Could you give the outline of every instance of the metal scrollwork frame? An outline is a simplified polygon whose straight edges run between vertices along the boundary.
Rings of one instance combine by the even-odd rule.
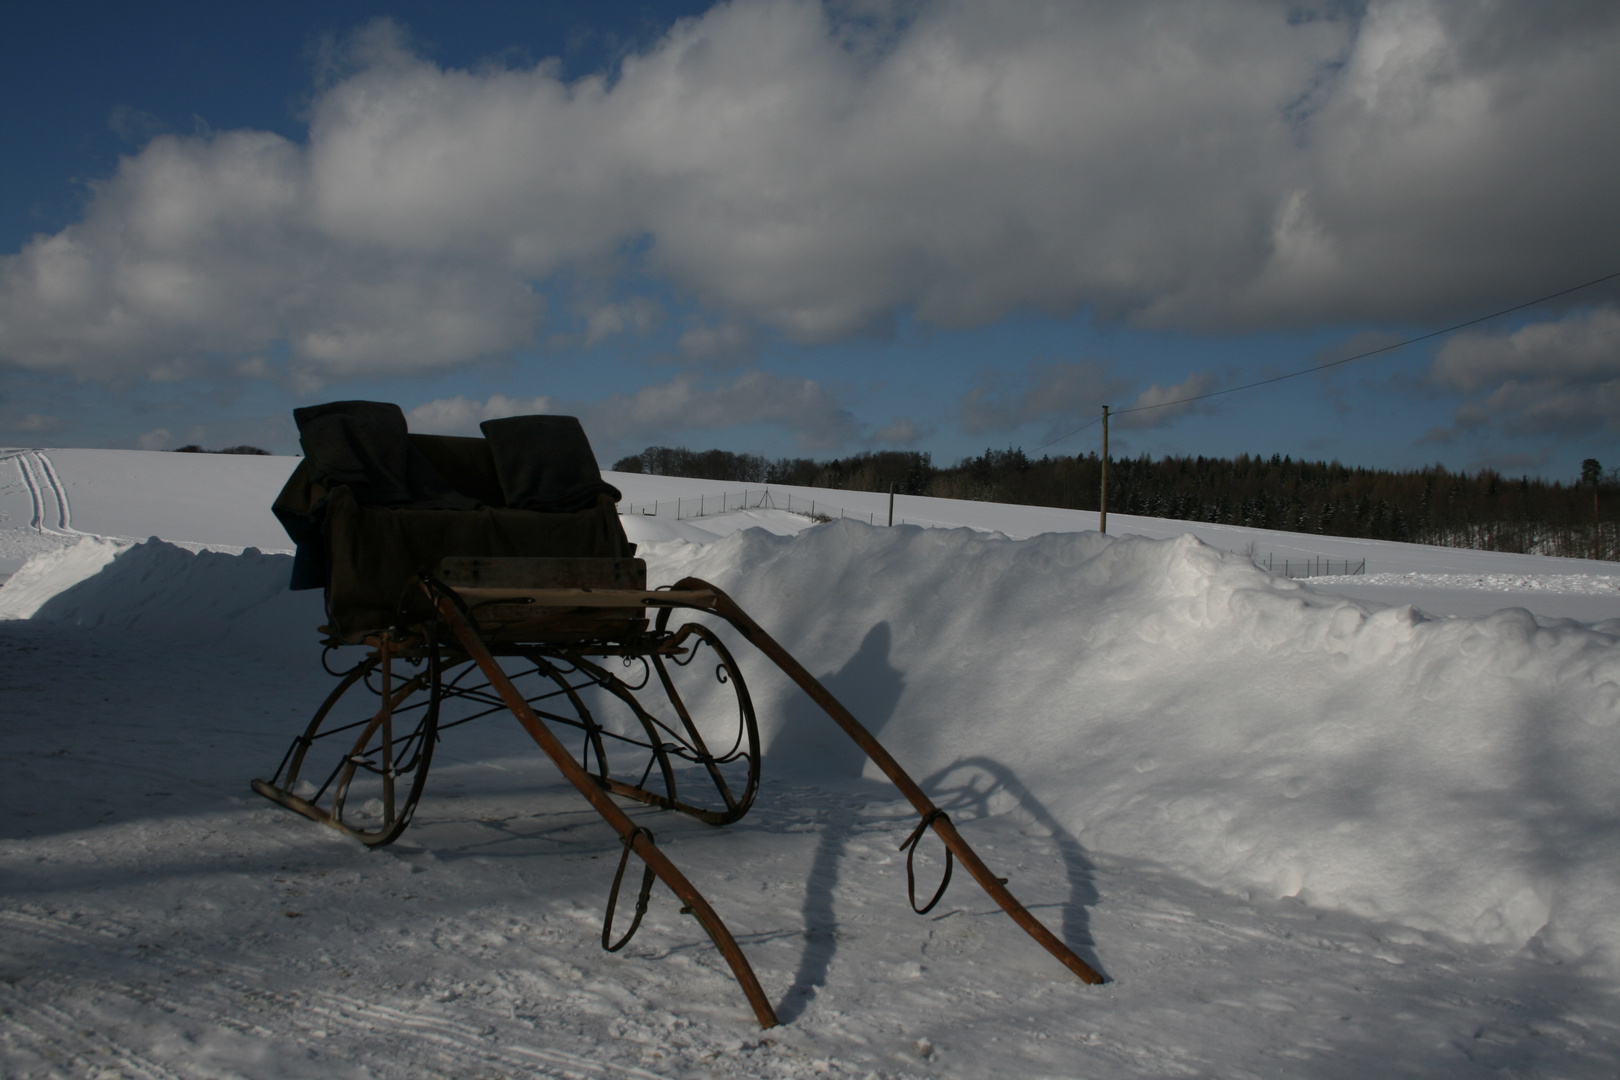
[[[759,788],[760,739],[752,700],[734,658],[710,628],[691,622],[672,632],[660,628],[648,641],[654,652],[593,654],[589,646],[520,645],[495,648],[494,656],[523,663],[507,675],[524,690],[525,700],[543,720],[581,733],[574,757],[604,790],[654,806],[680,811],[717,826],[732,823],[747,813]],[[297,808],[375,847],[393,842],[409,824],[420,796],[435,744],[446,730],[509,711],[477,664],[463,652],[417,635],[379,636],[369,656],[345,670],[322,664],[340,680],[293,743],[267,785],[307,803]],[[725,728],[699,723],[670,670],[690,669],[706,649],[715,656],[715,684],[733,691],[736,717]],[[695,765],[714,787],[714,799],[682,799],[681,774]],[[631,730],[615,730],[586,697],[598,691],[632,720]],[[633,673],[628,679],[604,663],[616,654]],[[394,669],[402,661],[423,670],[401,680]],[[369,692],[368,704],[355,706],[354,693]],[[356,813],[356,791],[370,795]],[[712,740],[725,748],[718,754],[709,749]]]

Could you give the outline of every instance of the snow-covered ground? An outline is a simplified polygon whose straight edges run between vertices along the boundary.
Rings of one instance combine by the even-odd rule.
[[[785,1024],[760,1033],[713,948],[661,887],[636,941],[611,957],[596,944],[618,843],[510,721],[447,733],[414,826],[395,846],[374,852],[253,796],[246,780],[269,772],[332,682],[319,668],[319,594],[286,592],[287,542],[266,510],[293,460],[57,450],[7,453],[18,477],[0,491],[0,555],[36,556],[0,589],[0,658],[7,692],[0,745],[0,1076],[634,1076],[1612,1076],[1620,1074],[1620,723],[1620,581],[1611,565],[1111,517],[1106,538],[1086,513],[900,497],[893,529],[758,509],[675,521],[663,500],[741,491],[740,485],[614,474],[632,504],[660,501],[660,515],[626,518],[657,583],[694,573],[726,588],[879,734],[1030,908],[1111,980],[1081,986],[960,876],[929,917],[909,912],[898,845],[915,822],[907,807],[770,666],[739,647],[767,744],[764,796],[746,819],[723,830],[636,809],[741,940]],[[1289,582],[1252,565],[1266,556],[1367,559],[1368,576]],[[801,498],[886,520],[888,496],[792,489]],[[201,482],[227,485],[217,503],[194,501]]]

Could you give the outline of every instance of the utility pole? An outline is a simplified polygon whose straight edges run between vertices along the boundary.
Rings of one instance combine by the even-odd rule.
[[[889,504],[888,523],[889,527],[893,527],[895,495],[897,487],[897,483],[892,482],[889,494]]]
[[[1108,476],[1108,429],[1109,405],[1102,405],[1103,436],[1102,447],[1101,472],[1100,515],[1100,531],[1106,535]]]
[[[1601,557],[1601,547],[1600,543],[1601,525],[1599,510],[1599,497],[1602,478],[1602,467],[1597,459],[1589,458],[1582,462],[1581,483],[1590,482],[1593,490],[1594,508],[1594,529],[1592,547],[1592,557],[1595,561]]]

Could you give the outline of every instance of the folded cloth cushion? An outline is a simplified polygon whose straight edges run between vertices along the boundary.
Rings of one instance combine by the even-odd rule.
[[[454,489],[487,507],[504,507],[505,503],[487,441],[480,437],[463,437],[412,433],[409,438],[412,447],[420,451],[427,460]]]
[[[622,497],[619,491],[602,479],[592,450],[579,420],[572,416],[532,415],[484,421],[480,426],[492,453],[507,507],[544,512],[566,512],[591,507],[601,495],[609,495],[615,503]]]
[[[293,410],[301,443],[313,480],[328,488],[348,486],[359,504],[445,509],[475,509],[479,502],[456,491],[410,440],[404,415],[396,404],[364,401],[340,401]]]

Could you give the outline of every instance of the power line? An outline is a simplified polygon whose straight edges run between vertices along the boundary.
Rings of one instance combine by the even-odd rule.
[[[1036,448],[1032,453],[1037,453],[1054,444],[1065,440],[1099,423],[1101,418],[1099,417],[1055,439]]]
[[[1620,270],[1580,284],[1503,309],[1388,345],[1288,373],[1225,389],[1154,404],[1117,410],[1111,415],[1118,416],[1204,400],[1282,381],[1395,350],[1491,320],[1562,297],[1620,277]],[[1098,418],[1036,448],[1036,452],[1069,438],[1100,422]]]

